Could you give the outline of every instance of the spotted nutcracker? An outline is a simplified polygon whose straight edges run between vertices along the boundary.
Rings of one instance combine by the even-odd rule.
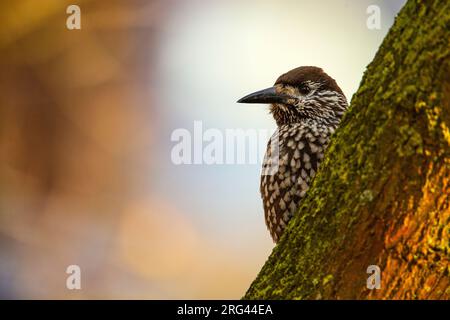
[[[270,110],[277,124],[277,129],[268,144],[261,177],[260,190],[263,202],[266,224],[274,241],[278,241],[288,222],[296,211],[310,184],[317,171],[331,136],[337,128],[342,117],[348,106],[346,98],[334,79],[327,75],[321,68],[310,66],[304,66],[292,70],[280,76],[272,87],[248,95],[240,99],[238,103],[270,103]]]

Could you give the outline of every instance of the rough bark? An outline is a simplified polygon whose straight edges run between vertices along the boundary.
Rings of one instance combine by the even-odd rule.
[[[401,11],[371,64],[367,68],[358,91],[353,97],[350,108],[334,137],[312,186],[284,235],[244,297],[251,299],[448,299],[450,295],[449,267],[450,211],[450,1],[425,1],[413,0],[408,2]],[[369,290],[366,286],[368,265],[378,265],[381,269],[381,289]]]

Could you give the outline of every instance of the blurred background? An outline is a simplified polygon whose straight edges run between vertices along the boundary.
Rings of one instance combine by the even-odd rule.
[[[174,165],[170,157],[174,142],[170,139],[172,131],[181,127],[192,131],[194,120],[202,121],[204,128],[274,129],[275,125],[264,106],[239,105],[234,102],[243,95],[270,86],[280,74],[301,65],[318,65],[337,80],[349,100],[357,88],[366,66],[371,60],[405,0],[361,1],[280,1],[112,0],[108,1],[4,0],[0,5],[0,189],[0,298],[61,299],[95,298],[158,299],[241,298],[274,247],[265,226],[259,192],[260,165]],[[81,267],[81,290],[67,290],[66,285],[66,267],[73,264]],[[66,9],[72,3],[81,7],[81,30],[68,30]],[[366,25],[368,5],[377,4],[381,10],[381,30],[369,30]]]

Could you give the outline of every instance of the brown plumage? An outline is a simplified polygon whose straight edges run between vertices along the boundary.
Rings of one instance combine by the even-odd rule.
[[[347,101],[335,80],[330,77],[320,68],[308,66],[294,69],[280,76],[272,87],[249,95],[237,101],[243,103],[271,103],[270,109],[278,127],[268,144],[261,177],[260,191],[262,197],[266,224],[274,241],[278,242],[289,221],[296,211],[318,169],[331,136],[337,127],[343,114],[347,108]]]

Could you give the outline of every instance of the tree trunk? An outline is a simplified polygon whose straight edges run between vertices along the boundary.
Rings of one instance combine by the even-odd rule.
[[[450,225],[450,1],[432,1],[410,0],[401,11],[371,64],[367,68],[358,91],[353,97],[350,109],[333,138],[325,158],[311,188],[275,249],[244,297],[250,299],[450,299],[449,265]],[[381,271],[381,289],[367,289],[368,265],[378,265]]]

